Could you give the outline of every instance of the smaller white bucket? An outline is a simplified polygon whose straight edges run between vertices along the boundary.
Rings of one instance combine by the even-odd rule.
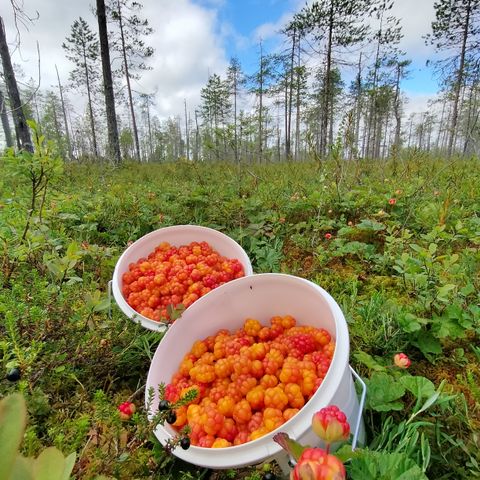
[[[168,326],[164,323],[154,321],[142,315],[133,309],[127,302],[122,293],[122,275],[129,270],[129,264],[149,255],[161,242],[167,242],[176,247],[194,242],[206,242],[223,257],[238,259],[243,266],[245,275],[252,275],[253,271],[249,257],[240,245],[228,236],[216,230],[207,227],[192,225],[179,225],[158,229],[142,237],[129,246],[120,257],[115,267],[112,282],[112,290],[116,303],[125,315],[134,321],[139,323],[145,328],[156,331],[164,331]]]
[[[184,356],[190,349],[193,342],[214,334],[221,329],[235,330],[242,326],[246,317],[254,318],[265,324],[272,316],[289,314],[296,318],[296,322],[326,329],[336,341],[336,347],[330,368],[321,386],[297,415],[269,434],[256,440],[241,445],[218,449],[211,449],[192,446],[187,450],[175,449],[173,453],[180,458],[195,465],[216,469],[235,468],[256,464],[273,457],[282,461],[281,448],[272,439],[273,435],[282,430],[303,444],[321,445],[311,428],[311,420],[314,413],[326,406],[337,405],[346,415],[353,430],[359,424],[362,431],[361,415],[349,363],[349,335],[344,315],[336,302],[326,291],[310,281],[289,275],[269,273],[249,276],[225,284],[196,301],[167,331],[156,351],[149,370],[146,387],[146,401],[151,387],[156,393],[149,415],[150,419],[158,407],[158,386],[161,382],[168,384]],[[177,433],[166,423],[157,427],[154,433],[163,445]]]

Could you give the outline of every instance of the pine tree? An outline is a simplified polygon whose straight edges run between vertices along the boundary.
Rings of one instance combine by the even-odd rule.
[[[214,151],[215,158],[219,161],[220,155],[220,141],[224,139],[225,130],[225,122],[231,109],[230,94],[227,82],[223,81],[217,74],[212,74],[209,79],[206,86],[201,91],[201,97],[202,101],[201,108],[201,115],[205,121],[208,127],[206,141],[208,149]]]
[[[107,32],[105,0],[96,0],[97,10],[96,10],[98,22],[101,56],[102,62],[103,82],[105,101],[107,123],[108,135],[108,149],[109,157],[113,159],[114,164],[119,165],[121,161],[117,122],[114,97],[109,44]]]
[[[233,116],[234,125],[233,123],[234,131],[234,156],[237,163],[239,162],[238,128],[237,127],[237,106],[239,98],[240,90],[245,84],[246,80],[241,68],[240,61],[236,58],[231,58],[229,66],[227,70],[227,80],[231,96],[233,97]]]
[[[0,55],[3,67],[4,76],[8,94],[10,101],[10,105],[14,122],[16,136],[16,140],[18,148],[33,152],[33,147],[29,130],[27,125],[19,92],[12,64],[7,42],[2,16],[0,16]]]
[[[71,84],[76,87],[85,88],[87,93],[90,127],[92,138],[92,143],[95,156],[98,156],[98,150],[94,116],[93,109],[93,99],[94,89],[99,79],[98,61],[99,55],[99,43],[96,35],[90,28],[84,19],[80,17],[72,25],[70,35],[62,45],[66,52],[66,56],[75,66],[74,70],[70,73]]]
[[[319,47],[317,51],[322,50],[322,44],[325,52],[325,72],[323,76],[324,88],[323,103],[321,107],[322,114],[321,123],[321,129],[319,141],[319,151],[321,155],[325,155],[327,150],[328,142],[332,142],[333,105],[333,99],[335,75],[335,67],[334,48],[347,48],[360,42],[365,38],[368,28],[364,23],[365,15],[369,11],[371,2],[364,0],[316,0],[310,5],[305,6],[294,18],[295,25],[303,35],[312,34],[316,43]]]
[[[452,155],[454,147],[454,141],[457,134],[457,128],[459,112],[460,96],[466,73],[466,57],[471,54],[478,59],[480,46],[480,0],[437,0],[434,5],[436,18],[432,25],[432,33],[426,36],[426,42],[435,46],[437,52],[455,51],[453,61],[451,56],[440,62],[445,68],[442,73],[446,76],[454,76],[454,81],[452,86],[453,102],[447,151],[448,156]]]
[[[1,89],[0,90],[0,116],[5,137],[7,147],[13,147],[13,142],[8,115],[6,107],[6,102],[5,98]]]
[[[118,31],[112,35],[113,40],[111,48],[120,53],[122,60],[121,68],[117,72],[124,76],[127,88],[128,100],[137,160],[141,160],[139,139],[131,82],[132,79],[140,79],[138,71],[150,69],[144,62],[153,55],[154,49],[146,45],[143,37],[150,35],[154,31],[149,25],[148,20],[140,18],[138,14],[142,8],[141,4],[134,0],[110,0],[109,9],[110,18],[117,24]]]

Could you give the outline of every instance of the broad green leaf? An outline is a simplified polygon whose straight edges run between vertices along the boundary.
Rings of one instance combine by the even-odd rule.
[[[460,290],[461,295],[465,297],[475,292],[475,288],[473,284],[472,283],[468,283],[466,286],[461,289]]]
[[[398,400],[405,394],[405,388],[398,382],[386,373],[382,372],[375,372],[368,381],[367,400],[369,407],[374,410],[383,412],[394,410],[399,411],[403,409],[403,402]]]
[[[75,464],[76,458],[76,453],[74,452],[69,455],[69,456],[65,458],[63,476],[59,479],[62,480],[69,480],[70,476]]]
[[[33,466],[34,460],[31,458],[26,458],[22,456],[18,454],[11,475],[10,480],[34,480],[33,473]]]
[[[356,360],[364,365],[368,368],[375,371],[386,371],[386,368],[378,363],[373,357],[365,352],[361,351],[360,351],[356,353],[355,352],[354,356]]]
[[[370,219],[362,219],[355,227],[361,230],[372,231],[376,232],[383,230],[386,228],[384,224]]]
[[[433,383],[425,377],[417,376],[402,376],[399,380],[401,384],[417,398],[420,399],[427,398],[431,396],[435,393],[435,387]]]
[[[419,333],[415,341],[411,342],[419,348],[422,353],[426,356],[429,354],[433,354],[437,355],[442,353],[442,348],[440,343],[438,339],[433,336],[430,332],[419,332]]]
[[[22,395],[17,392],[4,398],[0,403],[0,479],[9,479],[16,460],[18,450],[21,443],[26,425],[26,406],[25,401]]]
[[[94,312],[98,312],[103,311],[109,308],[110,304],[110,300],[107,296],[107,298],[105,298],[96,304],[93,309]]]
[[[64,457],[60,451],[54,447],[49,447],[41,452],[37,459],[34,461],[33,469],[35,480],[62,480],[64,477],[65,461]]]
[[[349,477],[353,480],[428,480],[428,479],[417,464],[405,454],[397,453],[371,452],[364,449],[363,455],[359,455],[352,459],[349,469]]]

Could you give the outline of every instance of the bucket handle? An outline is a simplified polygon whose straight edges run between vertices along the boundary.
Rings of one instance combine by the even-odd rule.
[[[353,367],[349,366],[352,373],[355,378],[361,386],[362,390],[360,398],[359,407],[355,428],[353,437],[352,442],[352,451],[354,451],[357,445],[359,433],[360,433],[360,428],[367,390],[367,386],[360,376]]]
[[[107,285],[108,297],[109,304],[108,311],[108,316],[111,321],[112,318],[112,306],[111,308],[112,302],[112,280],[109,280]]]

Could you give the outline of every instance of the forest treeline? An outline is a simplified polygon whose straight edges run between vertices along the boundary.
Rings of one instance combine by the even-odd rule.
[[[259,43],[257,69],[246,73],[238,59],[232,58],[226,72],[212,73],[201,91],[201,104],[193,109],[185,101],[183,113],[164,120],[155,115],[155,94],[135,91],[131,81],[140,79],[155,51],[148,41],[152,30],[149,20],[143,16],[142,5],[134,0],[96,0],[95,10],[98,23],[90,26],[81,16],[75,20],[62,46],[71,67],[69,79],[61,79],[57,70],[58,85],[56,89],[39,90],[34,83],[17,82],[9,51],[4,25],[0,21],[0,52],[3,70],[0,80],[0,111],[5,145],[28,149],[31,145],[26,119],[34,119],[42,133],[55,142],[62,156],[67,159],[103,157],[117,164],[126,158],[140,161],[221,160],[259,162],[324,158],[332,154],[344,159],[397,157],[405,149],[428,151],[439,156],[478,155],[480,147],[480,0],[436,0],[430,28],[417,42],[429,45],[434,59],[433,70],[439,81],[440,90],[425,112],[405,115],[406,98],[401,83],[410,75],[410,60],[401,49],[402,21],[392,14],[393,0],[317,0],[300,9],[282,29],[283,45],[278,51],[269,52]],[[84,98],[85,109],[79,112],[71,103],[72,96]],[[16,15],[25,14],[12,2]]]

